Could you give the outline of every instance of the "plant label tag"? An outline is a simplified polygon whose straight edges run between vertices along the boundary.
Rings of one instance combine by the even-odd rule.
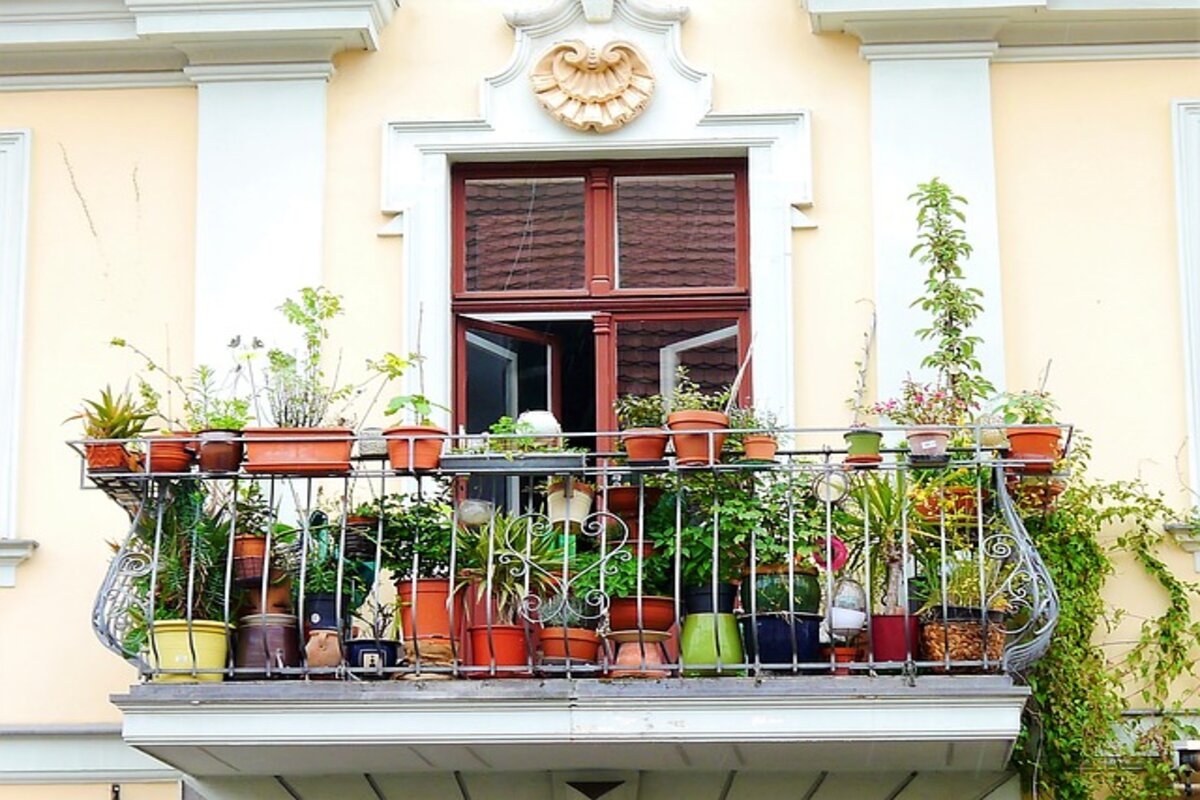
[[[362,654],[362,667],[370,669],[378,669],[381,665],[380,653],[376,652],[367,652]]]
[[[927,450],[931,449],[936,448],[938,444],[937,440],[926,440],[921,442],[920,446],[922,450]]]

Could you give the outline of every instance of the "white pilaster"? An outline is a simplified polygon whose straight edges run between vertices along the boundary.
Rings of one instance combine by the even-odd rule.
[[[225,346],[235,335],[257,335],[274,340],[284,325],[274,307],[300,287],[321,283],[326,115],[326,82],[331,69],[328,62],[244,67],[209,66],[188,68],[188,74],[199,84],[198,165],[195,285],[195,362],[224,366],[228,357]]]
[[[984,310],[972,330],[984,340],[978,351],[986,376],[1000,389],[1004,381],[1004,363],[1001,282],[989,76],[989,61],[996,45],[988,42],[971,44],[863,46],[863,53],[871,67],[871,126],[876,285],[878,316],[878,377],[880,397],[893,396],[907,371],[919,375],[918,364],[933,346],[917,340],[913,332],[929,322],[926,313],[910,306],[922,293],[926,268],[908,255],[916,240],[916,207],[908,198],[918,185],[936,176],[969,201],[965,231],[974,251],[965,268],[969,285],[982,289]]]
[[[20,416],[24,284],[28,219],[30,132],[26,130],[0,131],[0,540],[16,538],[17,514],[18,437],[22,428]]]
[[[1200,492],[1200,98],[1176,101],[1173,105],[1173,129],[1174,133],[1181,299],[1183,316],[1185,397],[1188,420],[1189,484],[1193,491]],[[1197,571],[1200,572],[1200,553],[1197,553]],[[1200,505],[1200,497],[1192,497],[1193,502]]]

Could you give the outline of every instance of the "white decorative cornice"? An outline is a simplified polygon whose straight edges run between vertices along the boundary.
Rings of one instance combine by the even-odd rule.
[[[1136,57],[1133,52],[1107,49],[1116,46],[1184,45],[1200,43],[1200,0],[799,0],[809,13],[814,33],[847,33],[860,39],[864,45],[995,41],[1000,46],[996,60],[1074,60]],[[1069,46],[1095,49],[1058,50]],[[1163,57],[1155,50],[1146,57]]]
[[[34,540],[0,539],[0,588],[10,588],[16,586],[16,567],[29,558],[38,545]]]
[[[342,50],[376,50],[380,34],[400,3],[394,0],[6,0],[0,11],[0,89],[71,88],[178,85],[187,83],[184,67],[273,63],[288,64],[329,60]]]
[[[990,41],[970,41],[947,43],[918,43],[861,45],[860,50],[861,56],[868,61],[907,60],[918,59],[929,60],[993,58],[998,50],[997,43]]]
[[[1166,526],[1166,530],[1170,533],[1179,547],[1194,556],[1194,570],[1200,574],[1200,525],[1189,523],[1171,523]]]

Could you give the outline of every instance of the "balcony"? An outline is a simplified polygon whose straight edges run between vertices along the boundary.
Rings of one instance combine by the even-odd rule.
[[[842,445],[840,429],[776,431],[780,449],[764,459],[743,458],[744,431],[708,432],[698,464],[674,457],[631,462],[608,433],[478,438],[418,434],[361,441],[347,431],[319,436],[345,455],[296,465],[278,457],[300,440],[276,433],[274,455],[261,456],[262,441],[250,435],[223,440],[240,453],[218,471],[193,466],[198,437],[108,442],[124,454],[98,470],[94,441],[70,443],[82,457],[81,486],[102,490],[132,519],[97,597],[92,622],[102,643],[135,666],[144,681],[118,697],[127,742],[194,775],[286,775],[499,769],[630,770],[696,769],[777,770],[818,763],[822,770],[997,771],[1005,768],[1027,694],[1018,677],[1048,646],[1058,610],[1054,587],[1021,521],[1052,503],[1064,477],[986,444],[987,430],[963,429],[945,457],[922,458],[898,447],[865,459]],[[418,443],[434,448],[437,466],[419,470]]]

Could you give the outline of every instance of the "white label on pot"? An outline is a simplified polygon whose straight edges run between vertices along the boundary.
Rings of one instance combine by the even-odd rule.
[[[321,617],[319,613],[314,612],[310,616],[310,622],[315,624],[321,621]]]
[[[380,654],[377,652],[367,652],[362,654],[362,663],[364,668],[373,669],[379,668],[381,666],[380,659]]]
[[[934,439],[922,441],[920,444],[921,449],[926,450],[936,448],[938,444],[938,440]]]

